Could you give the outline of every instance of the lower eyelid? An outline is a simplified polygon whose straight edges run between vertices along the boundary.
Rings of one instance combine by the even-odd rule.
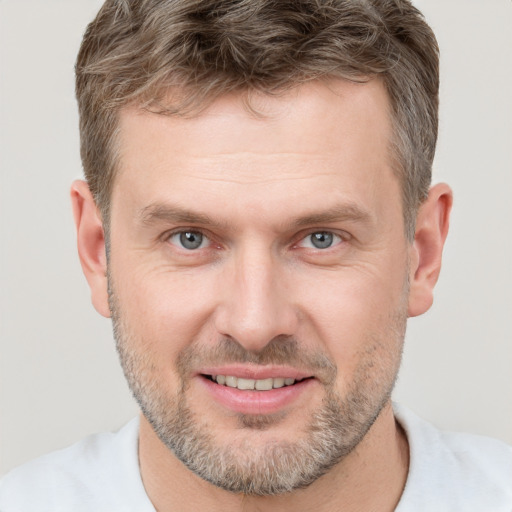
[[[200,231],[196,230],[188,229],[184,229],[170,233],[165,236],[165,241],[178,248],[188,252],[193,252],[198,250],[203,249],[211,245],[211,241],[209,237],[205,234]],[[185,233],[196,233],[201,235],[202,239],[201,243],[198,247],[193,249],[189,249],[183,246],[179,241],[179,236]],[[174,241],[172,240],[178,236],[178,240]]]
[[[309,241],[310,247],[305,247],[319,251],[325,251],[334,247],[346,241],[341,235],[327,230],[320,230],[311,232],[302,238],[296,245],[300,247],[304,247],[302,244],[306,241],[310,239],[310,237],[316,233],[330,233],[333,237],[333,244],[325,248],[318,248],[313,246],[311,241],[310,243]]]
[[[191,253],[200,249],[205,249],[215,244],[208,235],[199,230],[189,229],[180,229],[180,230],[165,234],[162,238],[163,241],[187,252]],[[311,249],[321,252],[335,247],[345,242],[347,242],[350,237],[326,230],[316,230],[302,237],[295,246]],[[323,233],[331,233],[333,237],[333,244],[325,248],[319,248],[312,246],[311,241],[309,247],[304,247],[303,243],[316,233]],[[174,241],[172,240],[184,233],[197,233],[201,235],[203,239],[200,246],[194,249],[188,249],[182,246],[179,240]]]

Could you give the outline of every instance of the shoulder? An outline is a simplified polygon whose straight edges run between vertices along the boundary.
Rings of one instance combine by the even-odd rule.
[[[134,419],[118,432],[95,434],[65,449],[54,452],[23,465],[7,474],[0,482],[0,511],[5,512],[55,512],[72,510],[75,512],[116,510],[120,503],[139,503],[146,498],[138,468],[137,452],[138,434],[138,420]],[[125,507],[121,510],[133,510]],[[144,508],[140,510],[155,510]]]
[[[471,434],[441,431],[406,409],[395,404],[395,416],[405,431],[409,442],[410,452],[410,465],[408,478],[400,506],[396,511],[417,510],[434,510],[438,512],[455,510],[497,512],[512,510],[512,447],[498,440]]]

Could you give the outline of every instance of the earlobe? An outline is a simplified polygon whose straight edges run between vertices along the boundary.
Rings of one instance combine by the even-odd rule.
[[[110,312],[108,301],[107,262],[105,246],[105,239],[103,225],[98,209],[86,182],[77,179],[71,186],[71,199],[77,234],[77,246],[82,269],[90,287],[93,306],[103,316],[110,317]]]
[[[421,206],[417,216],[416,229],[414,241],[411,247],[410,268],[410,288],[408,314],[411,318],[425,313],[431,306],[433,302],[433,290],[440,273],[443,247],[448,233],[450,213],[453,201],[453,195],[449,186],[445,184],[439,184],[431,188],[428,198]]]

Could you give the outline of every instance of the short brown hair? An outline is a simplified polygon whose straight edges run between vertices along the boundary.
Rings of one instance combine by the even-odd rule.
[[[437,136],[438,114],[439,58],[435,36],[419,11],[407,0],[107,0],[85,33],[76,64],[76,90],[80,115],[81,153],[86,179],[105,222],[108,222],[111,191],[116,169],[116,136],[118,111],[125,105],[135,102],[149,108],[157,108],[171,115],[182,115],[197,110],[220,95],[232,91],[255,91],[276,95],[309,80],[336,78],[360,81],[381,77],[389,95],[394,129],[392,144],[396,170],[402,184],[404,213],[407,235],[413,237],[417,209],[428,193]],[[170,88],[179,91],[179,98],[170,105],[156,107]]]

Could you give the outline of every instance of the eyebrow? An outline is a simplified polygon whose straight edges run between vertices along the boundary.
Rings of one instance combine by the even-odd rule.
[[[139,213],[139,217],[143,225],[152,225],[160,222],[186,224],[208,226],[218,228],[222,228],[226,227],[226,223],[216,221],[206,214],[195,212],[176,206],[166,205],[168,204],[155,203],[143,208]]]
[[[296,227],[302,227],[310,225],[330,224],[331,223],[349,221],[353,222],[370,223],[372,218],[369,212],[363,209],[357,205],[352,203],[347,203],[345,204],[337,205],[327,210],[306,215],[295,220],[292,224]]]
[[[141,209],[139,213],[139,217],[142,224],[147,225],[152,225],[161,222],[172,224],[185,224],[206,226],[218,229],[227,229],[228,223],[215,220],[207,214],[196,212],[174,205],[169,205],[161,203],[154,203]],[[312,225],[330,224],[337,222],[353,222],[370,223],[372,217],[367,211],[352,203],[348,203],[335,206],[327,210],[308,214],[293,220],[291,224],[293,228],[299,228]]]

